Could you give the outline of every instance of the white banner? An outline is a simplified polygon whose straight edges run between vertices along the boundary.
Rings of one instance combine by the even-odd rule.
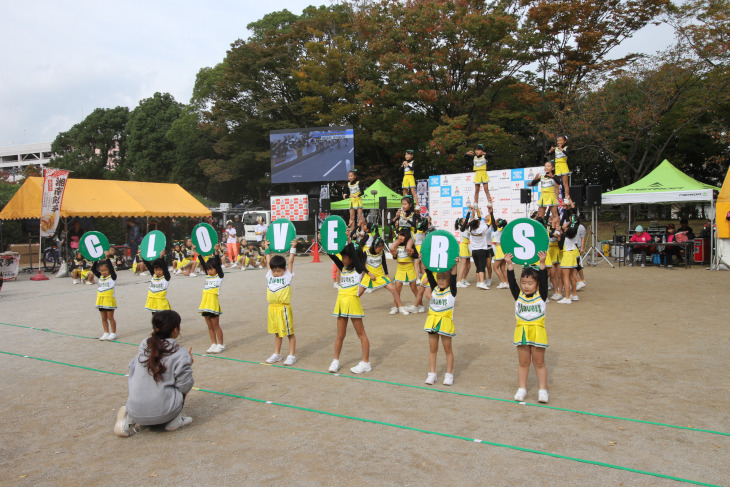
[[[475,192],[475,186],[473,182],[474,172],[467,173],[429,176],[429,213],[436,228],[449,231],[460,239],[460,233],[454,230],[455,219],[464,217],[473,203]],[[526,206],[528,213],[537,209],[537,204],[540,194],[540,184],[532,187],[532,203],[528,205],[520,203],[520,189],[530,188],[529,184],[537,175],[545,170],[543,166],[525,168],[488,171],[489,181],[489,190],[492,198],[495,217],[504,219],[508,221],[525,216]],[[480,186],[479,205],[482,216],[488,216],[487,200],[486,196]]]
[[[16,252],[6,252],[1,254],[0,255],[0,279],[5,281],[17,278],[20,256],[20,254]]]
[[[55,232],[60,218],[60,210],[68,176],[70,171],[48,168],[44,168],[43,173],[44,177],[42,195],[42,203],[40,223],[40,237],[46,237],[52,236]]]
[[[271,206],[271,217],[272,221],[281,218],[285,218],[291,221],[309,221],[309,204],[307,195],[288,195],[286,196],[270,196]]]

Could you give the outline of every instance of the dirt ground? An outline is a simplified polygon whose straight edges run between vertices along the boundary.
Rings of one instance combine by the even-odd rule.
[[[219,356],[195,356],[195,390],[189,394],[185,409],[195,423],[174,433],[150,427],[129,438],[118,438],[112,433],[116,410],[127,401],[126,377],[9,354],[17,354],[123,374],[150,327],[150,314],[143,309],[148,279],[122,271],[117,284],[119,343],[97,341],[102,329],[94,305],[96,286],[72,285],[69,278],[32,283],[26,275],[5,284],[0,301],[0,396],[0,485],[190,485],[205,482],[222,485],[678,485],[675,480],[579,461],[590,461],[712,484],[730,484],[730,414],[727,376],[730,339],[727,308],[730,274],[703,269],[609,268],[605,263],[586,269],[587,287],[581,291],[579,303],[547,305],[549,406],[537,406],[537,383],[531,369],[526,406],[515,402],[517,358],[513,344],[514,303],[508,290],[459,289],[455,314],[455,385],[443,387],[444,357],[440,350],[437,386],[425,386],[428,354],[425,315],[390,316],[391,296],[385,289],[364,296],[365,326],[371,341],[372,372],[354,379],[348,369],[359,361],[359,341],[351,327],[342,354],[343,375],[325,373],[332,358],[335,321],[331,314],[335,300],[329,259],[313,264],[310,257],[300,257],[295,265],[293,301],[298,363],[293,367],[261,365],[272,352],[274,339],[267,334],[264,270],[227,272],[221,294],[223,329],[228,350]],[[183,317],[181,344],[203,354],[209,343],[204,321],[197,312],[204,278],[173,277],[168,294],[172,305]],[[242,396],[262,402],[208,392],[204,390]],[[596,415],[643,420],[636,422]],[[54,333],[22,327],[48,328]]]

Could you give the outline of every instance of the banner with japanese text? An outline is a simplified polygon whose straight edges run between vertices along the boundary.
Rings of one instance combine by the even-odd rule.
[[[43,172],[44,181],[43,182],[41,215],[40,222],[40,237],[50,237],[55,233],[60,217],[60,211],[67,181],[70,171],[57,169],[45,168]]]

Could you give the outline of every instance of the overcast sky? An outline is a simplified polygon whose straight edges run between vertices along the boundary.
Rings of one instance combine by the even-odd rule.
[[[330,4],[329,0],[279,0],[275,2],[240,0],[205,2],[159,0],[155,1],[126,0],[118,2],[96,1],[25,0],[20,2],[4,1],[0,3],[0,17],[3,21],[0,57],[3,74],[0,84],[0,146],[52,141],[59,132],[67,130],[96,108],[126,106],[133,109],[140,100],[151,96],[156,92],[170,92],[179,102],[188,103],[196,75],[200,68],[215,65],[223,59],[232,42],[250,35],[245,26],[272,11],[287,9],[298,15],[308,5]],[[616,50],[616,55],[632,52],[656,52],[672,43],[672,30],[666,27],[648,27]]]

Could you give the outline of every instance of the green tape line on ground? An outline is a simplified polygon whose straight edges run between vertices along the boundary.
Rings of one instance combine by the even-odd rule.
[[[730,433],[718,431],[644,420],[610,415],[553,406],[542,404],[524,403],[525,406],[541,408],[589,416],[650,425],[711,434],[725,436],[730,436]],[[511,404],[519,404],[513,400],[480,395],[450,390],[436,389],[419,385],[399,383],[385,380],[369,378],[361,376],[354,376],[337,374],[337,376],[345,378],[427,391],[501,402]],[[329,372],[272,364],[266,364],[259,361],[253,361],[217,355],[194,353],[194,355],[220,360],[267,366],[316,374],[334,376]],[[46,332],[58,335],[97,340],[97,338],[54,331],[46,328],[37,328],[23,325],[0,323],[1,325]],[[118,341],[113,342],[137,347],[140,344]]]
[[[336,413],[288,404],[278,403],[231,393],[211,390],[195,387],[194,389],[200,392],[241,399],[258,403],[319,414],[342,419],[352,420],[369,424],[373,424],[410,431],[438,436],[524,452],[596,466],[614,469],[628,472],[709,487],[721,487],[719,485],[648,471],[597,461],[590,460],[506,444],[412,427],[404,425]],[[120,376],[124,376],[124,374],[36,357],[15,353],[0,351],[0,354],[24,358],[97,372]]]

